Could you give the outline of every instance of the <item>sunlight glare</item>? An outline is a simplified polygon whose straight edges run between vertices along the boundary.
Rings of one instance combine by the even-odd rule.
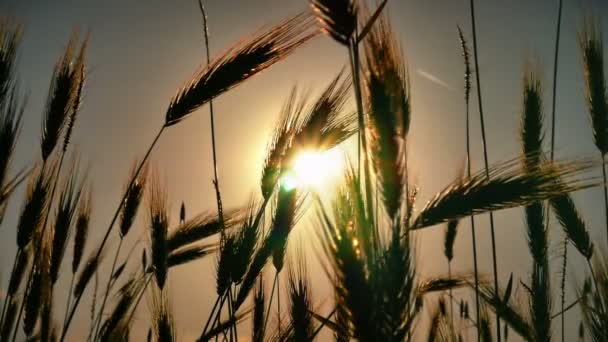
[[[324,152],[310,151],[305,151],[299,154],[295,159],[292,165],[293,175],[296,179],[296,183],[301,185],[314,188],[317,190],[322,190],[335,184],[342,177],[344,165],[344,157],[339,149],[332,149]]]

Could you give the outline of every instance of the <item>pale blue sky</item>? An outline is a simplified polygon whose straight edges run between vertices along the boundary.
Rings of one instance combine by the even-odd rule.
[[[26,26],[17,70],[21,83],[30,95],[23,130],[17,151],[16,167],[38,160],[40,123],[52,68],[75,26],[91,32],[89,56],[90,71],[83,108],[73,140],[84,161],[88,162],[95,189],[93,238],[102,234],[116,206],[133,159],[142,155],[164,118],[164,112],[173,94],[204,60],[201,21],[195,0],[66,1],[2,0],[0,13],[13,15]],[[411,174],[421,189],[421,205],[457,175],[464,159],[464,134],[463,68],[456,26],[460,24],[468,38],[471,34],[467,0],[390,0],[387,9],[403,46],[411,77],[413,112],[410,140]],[[259,189],[257,183],[265,144],[281,105],[294,84],[319,90],[347,63],[346,50],[327,37],[320,37],[298,50],[296,54],[216,100],[220,181],[226,206],[238,206]],[[557,0],[477,1],[480,65],[491,162],[516,157],[524,61],[534,56],[541,67],[545,89],[545,115],[549,116],[551,79]],[[187,120],[167,130],[153,156],[166,180],[176,218],[181,201],[185,200],[189,214],[214,209],[208,114],[205,106]],[[584,15],[590,8],[602,22],[606,35],[608,4],[604,1],[565,1],[557,103],[557,157],[596,156],[583,97],[584,88],[576,36]],[[207,0],[212,54],[218,53],[262,26],[277,23],[288,16],[308,8],[306,0]],[[214,298],[213,257],[170,273],[179,335],[185,340],[199,333]],[[525,282],[529,263],[521,209],[496,214],[499,268],[504,283],[512,271]],[[420,272],[426,276],[446,271],[442,250],[442,229],[436,228],[420,234]],[[576,194],[576,199],[592,228],[597,247],[607,248],[600,189],[592,189]],[[470,270],[470,232],[467,222],[462,222],[455,252],[455,269]],[[2,228],[1,269],[8,269],[14,254],[14,215],[9,215]],[[479,218],[479,235],[482,270],[491,272],[487,217]],[[473,97],[471,109],[473,119],[474,167],[482,167],[477,108]],[[555,226],[551,250],[558,261],[561,232]],[[314,287],[320,305],[329,291],[321,280]],[[579,314],[567,314],[572,325],[567,334],[574,339]],[[83,307],[76,323],[85,324],[87,308]],[[12,201],[9,213],[19,212],[19,201]],[[580,265],[581,259],[576,255],[570,265]],[[312,265],[313,277],[323,271]],[[143,233],[145,220],[141,216],[139,231]],[[139,322],[141,330],[148,325],[144,318]],[[67,287],[69,279],[61,279],[62,285]]]

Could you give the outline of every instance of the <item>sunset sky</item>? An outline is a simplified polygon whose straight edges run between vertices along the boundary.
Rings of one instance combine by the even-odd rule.
[[[205,60],[201,19],[196,0],[61,1],[1,0],[0,14],[14,16],[25,28],[17,70],[22,89],[30,96],[13,171],[39,160],[41,120],[53,65],[62,53],[73,29],[90,32],[89,71],[83,105],[73,140],[94,184],[94,209],[91,241],[100,238],[116,208],[134,158],[141,157],[164,120],[165,110],[176,91]],[[472,36],[467,0],[389,0],[387,9],[407,60],[412,90],[412,122],[409,141],[410,175],[420,190],[419,208],[458,175],[465,157],[463,75],[464,70],[456,25],[461,25],[467,38]],[[243,206],[252,193],[259,197],[259,180],[265,147],[282,104],[294,84],[315,94],[347,64],[347,50],[326,36],[320,36],[296,51],[294,55],[218,98],[215,104],[218,141],[219,175],[225,207]],[[514,158],[519,154],[518,131],[522,102],[522,75],[526,61],[538,61],[545,91],[546,128],[549,124],[557,0],[477,0],[480,70],[491,162]],[[202,211],[215,210],[208,106],[204,106],[183,122],[166,130],[152,157],[167,185],[175,223],[182,200],[190,217]],[[558,81],[556,149],[557,158],[597,157],[584,100],[584,87],[577,35],[586,12],[594,13],[602,22],[604,36],[608,38],[608,2],[602,0],[565,1]],[[309,8],[307,0],[206,0],[212,55],[216,55],[256,31]],[[170,285],[180,340],[188,341],[199,334],[215,297],[214,256],[170,272]],[[530,267],[522,209],[496,213],[496,222],[500,278],[506,284],[510,272],[525,282]],[[419,271],[422,277],[446,273],[441,226],[419,233]],[[596,246],[607,251],[602,195],[599,187],[575,194],[575,198],[592,229]],[[1,231],[0,256],[1,284],[5,286],[15,250],[15,225],[20,207],[20,200],[12,200]],[[330,290],[316,261],[315,247],[307,244],[315,235],[308,218],[300,222],[298,238],[309,257],[317,305],[329,302]],[[471,271],[470,234],[468,220],[462,220],[455,250],[455,270]],[[481,270],[491,273],[490,241],[487,216],[478,218]],[[474,170],[483,167],[476,98],[471,101]],[[563,233],[554,225],[550,248],[557,282]],[[566,315],[570,325],[567,340],[576,336],[579,319],[578,308]],[[132,240],[148,236],[142,210]],[[75,322],[88,329],[88,301]],[[147,314],[142,313],[135,333],[145,335]],[[569,270],[583,261],[572,249]],[[59,286],[69,286],[69,277],[62,277]],[[567,303],[572,301],[575,293],[569,293]],[[242,328],[242,335],[249,335],[249,329]],[[113,234],[112,247],[119,239]],[[569,285],[577,284],[571,276]]]

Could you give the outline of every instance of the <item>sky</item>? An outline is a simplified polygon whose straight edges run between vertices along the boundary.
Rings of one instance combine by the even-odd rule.
[[[42,114],[52,69],[74,28],[90,32],[89,73],[82,110],[75,129],[73,146],[87,166],[94,185],[93,239],[101,237],[116,207],[134,159],[142,156],[164,119],[164,114],[172,96],[205,60],[201,20],[195,0],[101,1],[67,1],[1,0],[0,14],[14,16],[25,28],[19,55],[18,78],[29,99],[13,170],[40,160],[39,141]],[[472,37],[467,1],[426,0],[389,0],[386,10],[406,55],[411,84],[412,122],[409,139],[410,174],[421,192],[419,207],[458,175],[465,157],[464,122],[463,65],[456,25],[460,25],[468,38]],[[237,207],[245,203],[252,192],[259,196],[258,184],[265,147],[282,103],[294,85],[317,92],[347,64],[347,51],[325,35],[306,44],[292,56],[215,100],[220,183],[225,207]],[[477,9],[481,87],[491,163],[516,157],[519,152],[518,131],[522,102],[522,74],[527,61],[536,60],[544,87],[546,128],[549,122],[557,0],[478,1]],[[166,130],[152,157],[166,183],[176,223],[180,202],[185,201],[188,216],[215,209],[210,144],[209,113],[205,105],[185,121]],[[557,94],[556,154],[557,158],[597,157],[584,100],[584,86],[577,38],[585,13],[594,13],[603,25],[606,37],[608,3],[600,0],[564,1]],[[212,55],[218,54],[240,40],[309,7],[306,0],[215,0],[206,2]],[[181,340],[190,340],[199,333],[215,298],[214,257],[170,272],[170,287]],[[510,273],[525,282],[530,265],[521,208],[495,214],[500,280],[506,283]],[[446,273],[442,242],[443,228],[437,227],[418,234],[420,277]],[[601,190],[597,188],[575,193],[575,199],[593,231],[595,245],[606,250],[606,235]],[[310,255],[315,297],[319,306],[327,302],[330,291],[318,265],[309,219],[301,221],[298,239]],[[20,202],[13,200],[0,233],[0,270],[8,270],[15,251],[15,224]],[[467,220],[461,223],[455,251],[454,271],[471,270],[470,231]],[[491,274],[488,216],[479,217],[478,240],[482,272]],[[479,170],[483,166],[477,104],[474,96],[471,102],[473,154],[473,167]],[[556,281],[562,237],[560,228],[554,225],[551,232],[551,253]],[[568,285],[579,283],[582,259],[570,248]],[[567,341],[576,337],[579,316],[576,310],[568,313]],[[140,215],[134,239],[147,236],[144,215]],[[136,335],[147,331],[146,313],[138,314]],[[86,306],[76,318],[77,330],[87,328]],[[69,286],[69,279],[60,279],[60,286]],[[119,237],[113,236],[111,243],[115,247]],[[572,301],[575,293],[569,292],[567,302]]]

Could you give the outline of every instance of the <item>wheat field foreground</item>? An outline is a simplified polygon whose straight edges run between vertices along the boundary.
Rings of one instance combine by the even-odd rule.
[[[608,97],[603,39],[608,11],[605,1],[523,1],[269,0],[108,2],[6,0],[0,6],[0,341],[352,341],[608,341]]]

